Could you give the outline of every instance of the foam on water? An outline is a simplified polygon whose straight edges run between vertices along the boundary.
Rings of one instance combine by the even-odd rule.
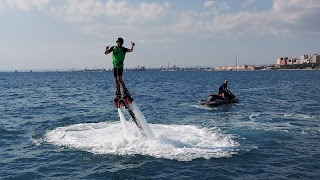
[[[256,113],[251,113],[253,114],[249,115],[249,119],[252,121],[254,121],[256,118],[257,117],[262,113],[258,112]]]
[[[312,116],[304,114],[292,113],[286,113],[285,112],[284,117],[292,117],[300,119],[302,118],[307,119],[309,119],[314,118]]]
[[[196,108],[200,109],[209,110],[215,110],[218,108],[216,107],[210,107],[197,104],[193,104],[188,106]]]
[[[214,158],[229,157],[237,153],[239,147],[239,143],[233,140],[231,135],[222,134],[216,129],[201,128],[193,125],[173,125],[149,124],[155,138],[147,138],[140,136],[138,130],[133,122],[126,122],[129,134],[123,133],[123,126],[118,122],[102,122],[100,123],[92,123],[78,124],[65,127],[60,127],[47,132],[44,138],[47,142],[60,146],[64,146],[90,152],[97,154],[133,155],[143,155],[161,158],[183,161],[190,161],[197,158],[203,158],[207,159]]]

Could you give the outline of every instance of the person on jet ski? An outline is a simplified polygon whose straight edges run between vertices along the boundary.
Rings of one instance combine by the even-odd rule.
[[[224,80],[223,84],[219,87],[219,92],[218,93],[221,97],[225,99],[225,94],[228,93],[227,90],[228,80]]]

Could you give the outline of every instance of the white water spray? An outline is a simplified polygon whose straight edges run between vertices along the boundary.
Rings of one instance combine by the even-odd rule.
[[[154,136],[144,116],[138,107],[135,102],[132,102],[132,109],[134,113],[135,114],[138,121],[142,127],[146,134],[149,139],[154,139]]]
[[[131,135],[129,134],[133,135],[137,133],[134,129],[139,129],[140,133],[145,135],[148,139],[154,139],[154,137],[155,137],[150,128],[144,116],[138,107],[133,101],[130,107],[135,116],[135,120],[137,124],[136,124],[133,126],[131,126],[132,124],[128,122],[127,121],[123,111],[128,111],[123,108],[118,108],[118,112],[123,130],[125,136],[128,137]],[[142,129],[137,128],[137,125],[138,123],[141,128]],[[132,120],[132,118],[130,115],[129,118],[130,116]],[[126,112],[125,114],[127,114]]]
[[[120,108],[116,109],[118,110],[118,112],[120,119],[121,124],[123,128],[123,132],[126,137],[128,134],[128,126],[125,118],[123,113]]]

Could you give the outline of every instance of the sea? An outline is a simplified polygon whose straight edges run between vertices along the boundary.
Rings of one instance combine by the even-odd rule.
[[[0,179],[118,179],[269,179],[319,179],[320,175],[320,71],[312,70],[271,70],[269,71],[125,71],[123,78],[134,100],[134,104],[141,114],[152,135],[144,137],[126,112],[126,108],[122,110],[124,116],[121,119],[113,101],[115,94],[115,84],[112,72],[0,72]],[[223,105],[211,108],[199,105],[199,101],[207,98],[209,93],[217,93],[219,87],[226,78],[229,82],[228,87],[239,99],[238,103]],[[126,123],[125,127],[120,119]]]

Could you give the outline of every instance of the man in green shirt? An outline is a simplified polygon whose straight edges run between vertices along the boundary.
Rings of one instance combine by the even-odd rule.
[[[117,46],[113,46],[109,48],[109,46],[106,47],[105,53],[106,55],[112,52],[113,52],[112,57],[113,69],[116,85],[116,96],[115,100],[119,100],[121,98],[120,85],[122,86],[124,96],[130,96],[129,92],[126,87],[125,84],[122,79],[123,70],[125,55],[128,52],[132,52],[134,48],[135,44],[136,43],[131,42],[131,48],[129,49],[122,46],[124,42],[123,38],[119,37],[116,42],[117,44]]]

